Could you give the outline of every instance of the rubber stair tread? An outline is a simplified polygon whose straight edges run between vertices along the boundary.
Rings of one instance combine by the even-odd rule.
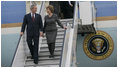
[[[48,44],[42,44],[41,47],[48,47]],[[54,46],[62,46],[62,44],[57,44]]]
[[[56,39],[56,42],[63,42],[63,39]],[[42,40],[42,42],[47,42],[47,40]]]
[[[64,42],[54,42],[58,44],[62,44]],[[42,42],[44,43],[40,43],[43,44],[47,44],[47,42]]]
[[[39,53],[39,57],[41,55],[50,55],[50,53],[48,52],[44,53]],[[58,52],[54,52],[54,55],[61,54],[61,51],[56,51]]]
[[[58,40],[62,39],[63,40],[65,38],[61,37],[63,38],[56,38],[56,40],[60,39]],[[46,39],[42,39],[42,41],[46,41],[48,39],[44,38]]]
[[[63,44],[63,39],[56,39],[55,43],[56,42],[62,42]],[[43,40],[42,43],[47,42],[47,40]]]
[[[50,51],[40,51],[40,53],[48,52]],[[58,51],[62,51],[60,50],[55,50],[55,52]]]
[[[53,65],[51,66],[55,65],[59,65],[59,63],[54,63],[56,64],[39,64],[35,65],[37,64],[27,65],[23,66],[25,67],[34,66],[32,67],[39,66],[49,65]]]
[[[60,60],[60,58],[52,58],[40,59],[40,58],[37,60],[42,61],[53,60]],[[26,58],[26,62],[31,61],[33,61],[33,59],[29,59],[31,58],[27,59]]]
[[[39,57],[49,57],[49,55],[41,55],[43,56],[40,55]],[[60,54],[55,54],[57,55],[53,55],[56,56],[60,56]],[[26,56],[29,58],[31,58],[31,56]]]
[[[41,47],[41,49],[49,48],[47,47],[49,46],[45,47]],[[55,48],[61,47],[63,46],[55,46]]]
[[[56,64],[54,63],[59,64],[59,61],[61,60],[48,60],[46,61],[38,61],[38,64],[43,64],[47,65],[48,64]],[[29,61],[24,63],[26,64],[24,65],[31,65],[35,63],[33,61]]]
[[[37,65],[31,67],[59,67],[59,64],[54,64],[56,65],[39,65],[41,66]],[[30,67],[32,66],[28,66],[26,67]]]
[[[55,65],[42,65],[38,67],[59,67],[59,64]]]
[[[49,56],[45,56],[43,57],[38,57],[38,59],[49,59]],[[31,56],[27,56],[27,59],[31,59]],[[60,58],[62,56],[55,56],[55,58]]]
[[[47,49],[40,49],[40,51],[49,51],[48,47]],[[61,50],[63,48],[61,47],[57,48],[54,49],[56,50]]]

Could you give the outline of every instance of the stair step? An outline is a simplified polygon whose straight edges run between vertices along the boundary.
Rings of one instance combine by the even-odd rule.
[[[64,34],[57,34],[56,38],[61,38],[59,37],[63,38],[64,36]],[[46,36],[45,34],[44,38],[41,39],[44,39],[46,38]]]
[[[64,32],[66,30],[58,30],[58,32]]]
[[[39,57],[39,61],[43,61],[52,60],[60,60],[60,58],[53,58],[41,59]],[[28,58],[30,59],[26,59],[26,62],[33,61],[35,60]]]
[[[57,34],[56,38],[64,38],[64,35],[62,34],[58,35]],[[46,39],[46,37],[45,35],[44,38],[41,39]]]
[[[64,32],[58,32],[57,30],[57,34],[64,34]]]
[[[41,66],[37,65],[27,66],[24,67],[59,67],[59,65],[57,64],[53,65],[39,65]]]
[[[59,64],[60,59],[58,60],[53,60],[41,61],[38,62],[39,65],[48,65]],[[34,65],[33,61],[29,61],[24,64],[26,65]]]
[[[48,44],[42,44],[41,47],[48,47]],[[59,47],[57,46],[62,46],[62,44],[55,44],[55,48],[56,46]]]
[[[40,51],[40,53],[43,53],[48,52],[50,51]],[[55,50],[55,52],[62,51],[60,50]]]
[[[63,39],[56,39],[56,42],[62,42],[63,44]],[[47,40],[43,40],[42,43],[47,43]]]
[[[63,36],[65,34],[57,34],[57,36]]]
[[[65,38],[56,38],[56,40],[63,40]],[[42,39],[42,41],[46,41],[48,39],[44,38],[46,39]]]
[[[39,53],[39,56],[44,55],[50,55],[50,53],[48,52],[44,53]],[[57,51],[53,53],[55,54],[53,55],[57,55],[60,54],[61,56],[61,51]]]
[[[43,49],[40,49],[40,51],[49,51],[49,49],[47,48]],[[59,48],[55,48],[55,52],[57,50],[61,50],[63,48],[61,47],[57,47]]]
[[[59,67],[59,64],[55,65],[43,65],[39,67]]]
[[[66,22],[64,21],[68,22],[72,22],[73,20],[73,18],[69,18],[71,19],[58,19],[62,22]]]
[[[28,65],[28,64],[23,67],[56,67],[54,66],[59,67],[59,63],[55,63],[53,64],[36,64]]]
[[[60,30],[66,30],[64,28],[61,28],[57,29],[57,31]]]
[[[55,42],[55,44],[63,44],[63,42]],[[47,44],[47,42],[42,42],[44,43],[40,43],[43,44]]]
[[[40,57],[42,56],[38,57],[40,60],[47,59],[52,59],[48,57],[50,56],[49,55],[48,56]],[[55,58],[60,58],[60,56],[59,55],[55,55]],[[31,59],[31,56],[27,56],[27,59]]]
[[[57,32],[57,34],[64,34],[64,32]]]
[[[49,55],[41,55],[38,57],[42,57],[47,56],[49,57]],[[57,55],[53,55],[56,56],[60,56],[60,54],[55,54]]]
[[[56,41],[55,45],[63,45],[63,43],[57,42]],[[47,43],[41,43],[41,45],[47,45]]]
[[[49,47],[47,46],[46,47],[42,47],[39,49],[47,49]],[[55,46],[55,48],[62,47],[62,45],[60,46]]]
[[[59,39],[63,39],[65,37],[62,35],[58,36],[55,38],[58,40]],[[45,36],[44,38],[41,39],[43,40],[47,40]]]
[[[49,57],[49,55],[41,55],[43,56],[40,55],[39,57]],[[59,54],[53,56],[58,57],[61,55]],[[27,58],[31,58],[31,56],[27,56]]]

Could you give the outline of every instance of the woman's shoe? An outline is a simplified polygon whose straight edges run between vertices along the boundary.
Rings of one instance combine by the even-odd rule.
[[[52,55],[52,58],[54,58],[54,55]]]
[[[49,55],[49,58],[54,58],[54,55]]]
[[[34,64],[38,64],[38,61],[34,61]]]
[[[53,57],[51,56],[53,55],[49,55],[49,58]]]

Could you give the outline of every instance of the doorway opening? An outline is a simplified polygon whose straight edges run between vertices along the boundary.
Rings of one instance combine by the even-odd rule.
[[[52,5],[54,8],[54,13],[57,14],[58,18],[62,19],[66,19],[73,18],[74,10],[74,3],[76,2],[72,1],[49,1],[49,5]]]

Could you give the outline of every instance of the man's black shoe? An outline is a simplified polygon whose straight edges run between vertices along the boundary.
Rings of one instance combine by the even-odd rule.
[[[34,61],[35,64],[38,64],[38,61]]]
[[[34,59],[32,55],[31,59]]]

